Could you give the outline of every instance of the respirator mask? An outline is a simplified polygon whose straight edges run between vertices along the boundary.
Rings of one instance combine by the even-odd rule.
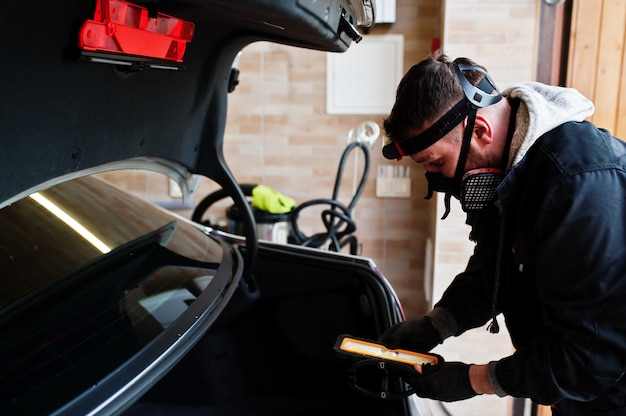
[[[467,117],[468,121],[465,129],[454,177],[449,178],[439,173],[426,172],[426,177],[428,184],[428,193],[425,199],[430,199],[434,192],[444,193],[445,212],[442,219],[446,218],[450,211],[450,200],[452,196],[460,200],[463,211],[468,213],[486,208],[496,197],[496,189],[504,177],[504,172],[496,168],[479,168],[464,172],[470,145],[477,109],[491,105],[500,101],[502,97],[494,83],[484,69],[476,66],[459,65],[453,62],[454,69],[464,92],[464,97],[436,122],[423,132],[407,140],[383,143],[383,154],[386,158],[399,160],[404,156],[411,155],[421,151],[432,145],[444,136]],[[476,87],[465,76],[464,71],[479,71],[484,77]]]

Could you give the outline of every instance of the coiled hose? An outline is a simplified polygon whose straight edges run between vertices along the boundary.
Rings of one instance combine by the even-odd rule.
[[[317,248],[327,247],[331,251],[339,252],[344,247],[349,244],[350,254],[358,254],[358,241],[354,233],[358,227],[351,215],[354,208],[363,191],[368,177],[370,166],[370,157],[368,148],[363,142],[357,141],[349,144],[343,152],[338,169],[331,199],[315,199],[301,204],[295,207],[291,214],[292,237],[295,244]],[[347,159],[351,152],[357,148],[361,150],[366,158],[361,179],[350,202],[347,206],[338,201],[339,188]],[[325,227],[326,231],[308,236],[301,231],[298,222],[299,215],[304,209],[319,205],[328,205],[328,208],[324,209],[321,214],[322,221]]]

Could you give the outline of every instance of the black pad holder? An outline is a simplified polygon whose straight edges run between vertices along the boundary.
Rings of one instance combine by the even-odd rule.
[[[350,387],[359,393],[367,397],[383,400],[397,400],[408,396],[414,394],[413,388],[404,381],[404,378],[409,376],[416,371],[411,365],[383,359],[364,359],[357,361],[351,365],[347,372],[348,378],[347,382]]]

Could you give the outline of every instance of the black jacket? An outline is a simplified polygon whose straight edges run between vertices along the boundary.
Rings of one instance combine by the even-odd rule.
[[[516,350],[514,354],[499,361],[495,368],[497,383],[509,395],[530,398],[539,403],[556,405],[555,413],[567,415],[626,415],[626,246],[626,144],[588,122],[568,122],[545,134],[534,143],[520,163],[510,170],[498,188],[499,202],[469,219],[472,223],[472,237],[477,244],[466,270],[457,276],[435,307],[443,307],[455,317],[459,334],[468,329],[483,325],[491,318],[497,255],[500,246],[502,260],[498,281],[496,309],[503,314]],[[505,225],[504,237],[498,237],[501,214]]]

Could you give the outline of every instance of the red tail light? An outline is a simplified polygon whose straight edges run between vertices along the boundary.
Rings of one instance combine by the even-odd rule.
[[[97,0],[94,20],[86,20],[81,28],[79,35],[79,45],[82,50],[135,56],[181,62],[186,48],[186,44],[192,40],[195,28],[193,23],[160,13],[150,18],[148,9],[122,0]]]

